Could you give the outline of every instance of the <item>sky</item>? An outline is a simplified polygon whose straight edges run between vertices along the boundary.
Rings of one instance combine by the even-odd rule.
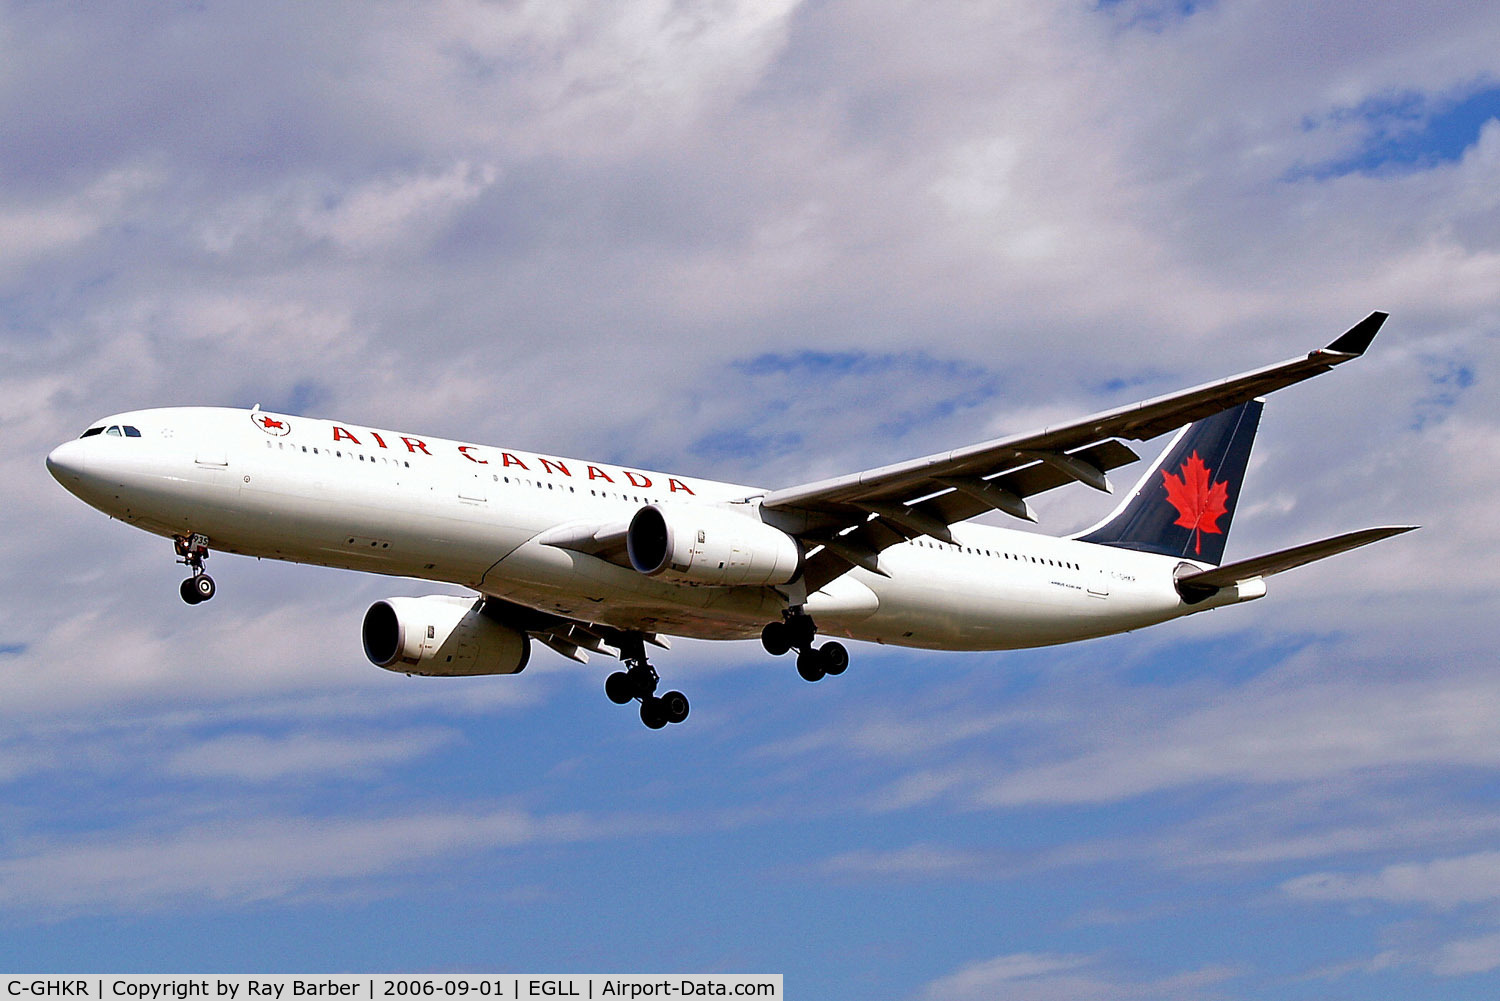
[[[1500,566],[1500,424],[1493,381],[1500,308],[1500,8],[1488,3],[876,2],[737,0],[231,4],[0,4],[0,965],[6,971],[308,972],[357,971],[782,972],[790,996],[833,1000],[1491,998],[1500,988]],[[853,646],[849,672],[812,686],[756,645],[679,641],[654,664],[694,705],[688,723],[653,733],[602,695],[609,662],[575,665],[541,648],[520,677],[412,680],[370,666],[357,636],[368,603],[438,586],[216,555],[214,602],[184,606],[169,543],[109,520],[66,494],[44,471],[44,454],[105,414],[154,405],[249,406],[777,487],[897,461],[1141,399],[1313,350],[1377,308],[1392,316],[1367,357],[1270,399],[1227,555],[1232,560],[1369,525],[1422,524],[1422,531],[1273,578],[1268,598],[1132,634],[1047,650],[958,654]],[[1036,499],[1043,532],[1070,533],[1106,513],[1111,500],[1080,488]]]

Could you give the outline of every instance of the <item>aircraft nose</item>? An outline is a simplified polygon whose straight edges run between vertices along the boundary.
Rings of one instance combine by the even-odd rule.
[[[66,487],[79,482],[86,472],[88,448],[82,440],[74,439],[65,442],[53,449],[46,458],[46,466],[50,474]]]

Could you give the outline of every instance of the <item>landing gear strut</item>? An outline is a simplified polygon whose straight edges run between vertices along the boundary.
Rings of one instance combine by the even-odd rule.
[[[205,573],[203,565],[209,554],[207,537],[196,532],[188,536],[174,536],[174,543],[179,562],[191,568],[192,576],[181,583],[179,591],[184,602],[194,605],[211,599],[216,592],[216,586],[212,578]]]
[[[661,696],[655,695],[660,679],[644,653],[644,642],[640,636],[633,635],[626,638],[622,646],[621,658],[627,670],[612,673],[606,680],[605,687],[607,697],[616,704],[624,705],[633,700],[640,700],[640,716],[643,723],[651,729],[661,729],[669,723],[682,723],[689,714],[689,700],[679,691],[670,691]]]
[[[762,644],[769,654],[777,657],[795,649],[797,653],[796,664],[799,675],[809,682],[815,682],[828,675],[838,676],[847,668],[849,660],[846,648],[834,640],[816,648],[812,647],[817,628],[811,618],[799,607],[784,612],[782,621],[767,623],[762,632]]]

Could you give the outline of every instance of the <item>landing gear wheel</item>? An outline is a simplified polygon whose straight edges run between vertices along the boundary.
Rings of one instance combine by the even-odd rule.
[[[791,631],[785,622],[775,621],[766,625],[762,630],[761,639],[763,646],[767,652],[773,656],[781,656],[788,652],[793,645]]]
[[[617,704],[625,704],[633,700],[640,700],[640,717],[644,725],[653,730],[664,728],[668,723],[679,723],[687,718],[689,710],[688,699],[679,691],[670,691],[658,698],[656,694],[661,679],[647,659],[644,647],[645,635],[638,633],[627,633],[620,637],[619,645],[625,670],[615,672],[606,677],[605,688],[607,697]]]
[[[636,696],[636,687],[633,680],[627,672],[620,671],[610,674],[606,680],[605,689],[607,697],[616,704],[623,705],[633,700]]]
[[[668,719],[666,708],[663,704],[664,700],[653,697],[648,697],[641,702],[640,716],[643,724],[652,729],[661,729],[667,725]]]
[[[687,699],[680,691],[669,691],[658,700],[668,722],[674,724],[683,722],[689,714],[689,704]]]
[[[180,563],[192,570],[192,577],[182,582],[179,592],[183,600],[189,604],[195,604],[212,599],[216,590],[213,580],[205,574],[203,565],[209,554],[208,538],[199,532],[186,536],[174,536],[174,547]]]
[[[644,668],[636,667],[625,672],[630,686],[630,694],[632,698],[638,698],[644,700],[651,698],[655,693],[659,680],[654,670],[648,667]]]
[[[823,666],[827,675],[834,676],[842,674],[847,668],[849,661],[849,656],[847,650],[842,644],[835,641],[830,641],[819,648],[818,653],[823,661]]]
[[[797,659],[797,671],[802,678],[809,682],[816,682],[822,679],[827,672],[823,657],[819,651],[808,648],[799,652]]]
[[[791,640],[791,647],[799,649],[810,647],[816,634],[816,627],[811,617],[805,614],[797,614],[786,620],[784,625]]]

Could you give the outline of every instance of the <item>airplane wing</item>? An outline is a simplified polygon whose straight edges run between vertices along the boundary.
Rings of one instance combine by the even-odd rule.
[[[1111,489],[1105,473],[1139,458],[1121,439],[1144,441],[1263,395],[1323,373],[1364,353],[1389,314],[1375,311],[1325,347],[1282,362],[1156,398],[1090,415],[1076,422],[1002,438],[862,472],[772,491],[761,500],[765,518],[814,548],[805,565],[807,591],[813,592],[858,565],[879,574],[877,556],[886,548],[925,534],[951,543],[948,526],[994,510],[1035,521],[1025,498],[1075,480],[1104,491]]]
[[[630,633],[615,627],[537,610],[499,598],[485,596],[483,613],[498,622],[526,633],[559,654],[580,663],[588,663],[590,651],[617,659],[635,636],[637,642],[643,641],[664,649],[670,649],[670,639],[652,632]]]

